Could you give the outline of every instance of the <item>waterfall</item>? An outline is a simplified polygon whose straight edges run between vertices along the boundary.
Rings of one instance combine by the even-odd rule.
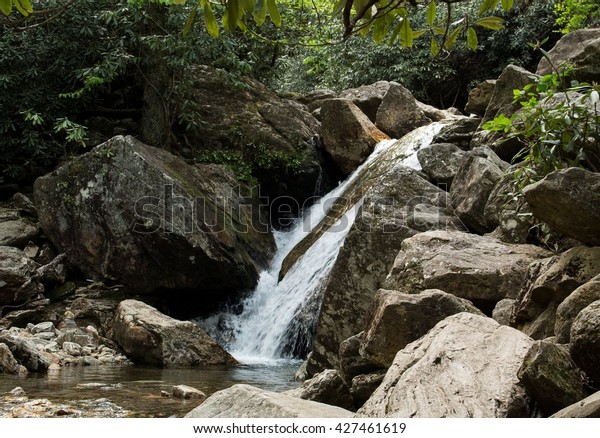
[[[345,181],[304,212],[289,230],[274,232],[277,249],[269,269],[261,273],[257,286],[241,303],[241,312],[229,309],[204,319],[199,319],[195,321],[210,335],[221,343],[241,362],[253,363],[282,358],[298,358],[304,356],[310,349],[323,291],[338,253],[362,203],[362,198],[356,196],[357,188],[368,175],[373,181],[372,174],[379,175],[388,167],[400,163],[420,170],[415,151],[429,145],[433,137],[443,125],[435,123],[416,130],[399,140],[387,140],[379,143],[367,160]],[[322,231],[320,235],[289,269],[282,280],[278,281],[281,267],[286,257],[327,215],[340,197],[352,198],[352,205],[343,212],[332,225]],[[354,196],[348,195],[354,190]]]

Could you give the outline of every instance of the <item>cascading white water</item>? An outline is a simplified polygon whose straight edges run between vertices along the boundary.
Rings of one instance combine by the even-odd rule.
[[[279,272],[286,256],[326,215],[336,199],[340,197],[353,182],[372,166],[378,166],[378,159],[385,151],[387,160],[397,160],[410,167],[420,169],[416,156],[416,151],[429,145],[433,137],[443,125],[435,123],[419,129],[399,140],[390,140],[379,143],[368,159],[343,183],[304,212],[291,229],[274,233],[277,249],[270,268],[261,274],[257,287],[242,303],[241,314],[230,310],[195,321],[214,338],[220,341],[241,362],[250,363],[263,362],[280,358],[297,356],[298,352],[309,351],[312,338],[313,324],[305,321],[304,315],[311,314],[314,319],[319,311],[322,290],[330,273],[340,248],[353,223],[362,200],[360,200],[323,233],[289,270],[283,279],[278,283]]]

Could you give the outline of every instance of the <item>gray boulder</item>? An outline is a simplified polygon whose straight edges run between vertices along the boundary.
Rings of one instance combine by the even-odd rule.
[[[377,112],[385,96],[390,88],[391,84],[396,84],[385,81],[379,81],[372,84],[361,86],[357,88],[348,89],[341,92],[339,97],[350,100],[374,123],[376,123]]]
[[[549,56],[555,66],[570,65],[574,66],[574,75],[579,81],[594,82],[600,81],[600,29],[597,28],[593,29],[582,29],[571,32],[563,36],[549,52]],[[540,60],[535,74],[542,75],[548,74],[553,71],[550,62],[544,57]]]
[[[600,300],[600,275],[596,275],[593,279],[577,288],[558,306],[556,314],[555,335],[558,343],[569,343],[570,339],[570,333],[573,322],[579,313],[590,304],[595,301]]]
[[[571,168],[553,172],[540,181],[528,186],[523,190],[523,194],[533,213],[539,220],[546,223],[556,230],[581,242],[592,245],[600,245],[600,188],[600,174],[579,168]]]
[[[433,183],[447,191],[449,191],[460,164],[465,152],[455,145],[450,143],[439,143],[433,144],[429,147],[418,151],[417,156],[423,171]]]
[[[341,408],[307,400],[302,400],[287,394],[275,393],[244,384],[237,384],[227,389],[219,391],[213,394],[199,406],[186,414],[184,418],[337,418],[352,417],[353,413]]]
[[[153,293],[170,289],[201,288],[204,300],[222,300],[226,295],[251,287],[256,283],[260,270],[267,265],[274,248],[273,238],[264,225],[267,221],[254,196],[243,191],[236,180],[223,166],[209,165],[192,166],[164,150],[147,146],[131,137],[117,136],[36,181],[34,189],[41,227],[53,243],[89,278],[106,281],[118,281],[138,292]]]
[[[364,332],[359,333],[341,342],[339,348],[339,357],[338,368],[344,381],[350,384],[355,376],[371,372],[377,369],[378,366],[370,362],[361,356],[360,349],[364,336]]]
[[[598,365],[600,362],[600,299],[585,307],[578,315],[571,328],[569,350],[574,362],[586,373],[591,380],[594,387],[600,384],[600,368]]]
[[[366,374],[356,375],[352,380],[352,386],[350,390],[356,407],[359,408],[367,401],[383,381],[387,370],[381,370]]]
[[[467,153],[462,158],[454,179],[450,192],[452,206],[456,215],[469,229],[482,234],[493,229],[485,220],[485,208],[491,193],[506,171],[508,164],[503,161],[488,147],[481,147]]]
[[[371,362],[385,368],[389,367],[393,362],[397,352],[427,333],[435,324],[449,316],[462,312],[470,312],[475,314],[484,315],[470,302],[439,290],[426,290],[417,294],[409,294],[398,291],[380,289],[375,296],[373,306],[367,318],[370,322],[365,332],[360,350],[361,356]]]
[[[376,126],[391,137],[396,138],[400,138],[416,128],[431,123],[431,119],[428,118],[418,104],[411,92],[399,84],[392,82],[382,102],[377,111],[376,122]]]
[[[567,407],[552,415],[551,418],[600,418],[600,391],[599,391]]]
[[[162,314],[152,307],[136,300],[125,300],[120,303],[114,319],[112,337],[129,357],[136,361],[168,367],[179,366],[228,365],[234,365],[238,362],[197,326],[189,321],[179,321]]]
[[[354,403],[348,386],[343,380],[337,370],[328,369],[314,376],[310,379],[302,383],[301,387],[293,390],[287,391],[286,394],[305,400],[310,400],[333,406],[337,406],[349,410],[354,410]]]
[[[456,296],[470,300],[478,307],[491,310],[499,300],[516,297],[526,281],[526,276],[530,263],[537,259],[545,257],[550,253],[532,245],[519,245],[503,243],[489,236],[482,236],[456,231],[429,231],[404,240],[386,282],[387,288],[415,291],[430,289],[439,289]]]
[[[446,124],[434,138],[432,143],[450,143],[454,144],[463,150],[469,150],[472,138],[480,123],[481,119],[472,117],[466,117],[455,117],[451,120],[446,120]]]
[[[532,346],[525,357],[522,365],[517,374],[520,380],[545,415],[549,415],[587,396],[589,391],[581,372],[572,360],[566,347],[547,341],[537,341]]]
[[[322,131],[323,147],[331,156],[341,171],[346,175],[352,173],[371,153],[378,142],[389,138],[388,135],[379,130],[357,106],[348,99],[331,99],[324,102],[321,108]]]
[[[198,399],[203,401],[208,397],[204,393],[196,388],[186,385],[177,385],[172,387],[172,395],[174,398],[187,399]]]
[[[31,241],[35,240],[39,235],[39,231],[38,227],[23,219],[19,219],[15,220],[2,221],[0,218],[0,246],[6,246],[17,247],[22,249]]]
[[[7,374],[19,374],[19,364],[12,354],[9,348],[6,344],[0,342],[0,374],[4,373]]]
[[[21,336],[18,329],[12,329],[0,332],[0,344],[5,344],[10,350],[14,358],[30,372],[43,372],[49,368],[51,361],[49,355],[38,349],[33,339]]]
[[[512,316],[515,300],[513,299],[506,298],[499,301],[494,308],[492,314],[492,318],[501,325],[506,325],[510,326],[513,318]]]
[[[469,313],[462,313],[448,317],[439,323],[425,336],[409,345],[399,352],[381,384],[357,414],[363,417],[398,417],[402,418],[425,417],[517,417],[530,415],[530,402],[517,377],[517,372],[533,341],[521,332],[506,326],[500,326],[492,319]]]
[[[0,246],[0,318],[3,314],[3,308],[6,306],[18,306],[44,292],[44,287],[41,283],[37,271],[40,267],[40,265],[27,257],[23,251],[17,248],[4,246]]]
[[[475,114],[481,116],[483,116],[491,100],[494,89],[496,84],[496,80],[487,80],[480,83],[469,91],[467,103],[465,107],[465,112],[468,114]]]
[[[486,109],[482,122],[483,124],[501,114],[509,117],[514,113],[521,108],[521,105],[513,102],[514,98],[513,89],[521,89],[526,85],[532,82],[532,73],[520,67],[511,64],[506,67],[496,81],[490,101]]]

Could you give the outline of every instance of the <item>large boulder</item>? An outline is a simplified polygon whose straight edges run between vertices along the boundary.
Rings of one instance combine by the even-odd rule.
[[[488,147],[481,147],[469,152],[462,158],[454,179],[450,192],[452,205],[454,212],[469,229],[482,234],[490,231],[494,228],[487,224],[485,218],[485,208],[491,193],[495,186],[501,179],[509,165],[503,161]]]
[[[569,343],[571,327],[575,319],[580,312],[591,303],[600,299],[600,274],[593,278],[593,279],[574,290],[565,300],[561,302],[557,309],[556,316],[555,330],[554,333],[558,342],[563,343]]]
[[[520,67],[511,64],[506,67],[496,81],[490,101],[486,109],[482,122],[483,123],[492,119],[501,114],[509,117],[522,107],[519,104],[514,102],[514,89],[521,89],[526,85],[532,82],[532,73]]]
[[[512,328],[498,325],[493,319],[469,313],[461,313],[442,320],[428,333],[399,352],[381,384],[357,414],[364,417],[515,417],[528,416],[530,412],[529,400],[517,377],[517,372],[533,342],[529,337]]]
[[[423,171],[433,183],[447,191],[449,191],[462,159],[465,154],[459,147],[451,143],[436,143],[427,148],[418,151],[417,156]]]
[[[370,362],[387,368],[392,364],[397,352],[427,333],[435,324],[449,316],[462,312],[468,312],[483,315],[473,304],[468,301],[439,290],[426,290],[418,294],[409,294],[398,291],[380,289],[375,296],[373,307],[367,319],[369,323],[365,332],[360,350],[361,356]]]
[[[549,52],[548,55],[554,66],[572,65],[574,68],[574,75],[579,81],[594,82],[600,82],[600,29],[595,28],[593,29],[580,29],[563,36]],[[547,58],[543,57],[540,61],[535,74],[544,75],[553,72],[553,67]]]
[[[363,203],[338,255],[326,286],[314,340],[311,361],[318,369],[337,368],[339,346],[342,341],[362,331],[365,323],[363,317],[371,306],[375,292],[381,287],[403,240],[421,231],[433,229],[461,229],[461,224],[447,212],[447,193],[421,177],[419,172],[401,165],[397,165],[378,178],[375,185],[365,191]]]
[[[331,156],[343,174],[348,175],[354,171],[371,153],[378,142],[389,138],[387,134],[379,130],[357,106],[348,99],[331,99],[324,102],[321,108],[322,130],[323,147]]]
[[[439,289],[454,295],[471,301],[481,308],[491,310],[498,301],[507,298],[516,298],[526,281],[526,276],[530,263],[535,260],[549,255],[549,253],[533,245],[523,245],[507,244],[489,236],[482,236],[456,231],[444,231],[440,230],[421,233],[404,241],[386,282],[387,288],[415,291],[430,289]]]
[[[26,220],[19,217],[18,214],[13,218],[9,220],[4,220],[5,216],[1,210],[0,213],[0,246],[10,246],[22,249],[31,241],[35,240],[39,235],[39,228]]]
[[[551,418],[600,418],[600,391],[599,391],[567,407],[552,415]]]
[[[354,401],[355,407],[360,408],[367,401],[383,381],[387,370],[380,370],[367,374],[356,375],[352,380],[352,385],[350,391]]]
[[[353,413],[341,408],[312,401],[299,399],[290,395],[263,390],[246,384],[237,384],[227,389],[219,391],[213,394],[199,406],[186,414],[184,418],[323,418],[337,418],[352,417]]]
[[[179,321],[158,312],[155,308],[136,300],[125,300],[120,303],[115,314],[112,331],[112,339],[119,344],[125,353],[134,360],[139,362],[159,365],[167,367],[178,366],[221,365],[234,365],[238,362],[195,324],[189,321]]]
[[[3,314],[3,308],[6,306],[18,306],[44,292],[44,287],[41,283],[37,271],[41,266],[29,258],[28,258],[22,250],[12,247],[0,246],[0,318]]]
[[[19,329],[12,328],[4,331],[0,331],[0,344],[5,344],[10,350],[13,357],[30,372],[42,372],[47,370],[51,363],[51,359],[49,354],[42,351],[38,348],[32,337],[28,337],[22,336]]]
[[[19,374],[19,364],[12,354],[9,348],[6,344],[0,342],[0,374],[4,373],[7,374]]]
[[[522,365],[518,372],[519,379],[536,402],[538,406],[545,415],[549,415],[575,402],[584,398],[589,394],[589,390],[580,371],[572,360],[567,347],[547,341],[537,341],[532,346],[525,357]]]
[[[449,143],[454,144],[463,150],[469,150],[472,138],[476,131],[482,119],[473,117],[458,117],[454,116],[451,120],[446,120],[447,123],[433,139],[432,143]]]
[[[309,112],[307,107],[298,102],[280,97],[257,80],[247,77],[233,79],[226,71],[206,66],[196,66],[186,71],[186,96],[175,96],[179,100],[175,105],[186,105],[182,112],[195,114],[200,122],[185,131],[185,137],[193,149],[190,154],[203,161],[214,153],[218,156],[225,151],[224,158],[236,157],[253,168],[253,174],[260,184],[263,194],[270,197],[291,196],[301,204],[304,200],[313,196],[319,173],[319,162],[311,138],[320,131],[320,123]],[[292,160],[298,164],[290,167]]]
[[[348,89],[341,92],[339,97],[350,100],[374,123],[376,123],[377,112],[392,83],[385,81],[379,81],[372,84],[361,86],[357,88]]]
[[[483,116],[491,100],[493,91],[496,84],[496,80],[487,80],[480,83],[469,91],[467,103],[465,107],[465,112],[468,114],[475,114],[481,116]]]
[[[574,362],[584,371],[591,380],[594,387],[600,384],[600,368],[598,365],[600,362],[600,299],[589,305],[581,311],[573,323],[571,328],[569,349]]]
[[[232,175],[219,165],[190,165],[164,150],[147,146],[131,137],[117,136],[36,181],[34,186],[35,198],[40,210],[40,224],[47,236],[88,278],[119,282],[138,292],[151,293],[163,290],[201,289],[205,305],[223,299],[225,295],[251,287],[256,283],[260,270],[267,265],[274,248],[273,238],[266,228],[265,210],[257,207],[256,194],[245,192]]]
[[[343,408],[349,410],[354,410],[354,403],[348,386],[344,381],[337,370],[330,369],[322,372],[316,375],[302,383],[301,387],[286,392],[286,394],[305,400],[309,400]]]
[[[540,181],[526,187],[522,192],[533,213],[537,218],[551,227],[568,236],[590,245],[600,245],[600,188],[600,174],[579,168],[571,168],[553,172]]]
[[[431,123],[431,119],[427,117],[410,91],[399,84],[390,82],[390,86],[382,102],[377,111],[376,122],[376,126],[391,137],[400,138],[416,128]]]
[[[360,351],[364,336],[364,332],[359,333],[341,342],[339,348],[339,357],[338,368],[341,376],[346,383],[350,384],[355,376],[362,375],[376,370],[380,367],[370,362],[361,356]]]

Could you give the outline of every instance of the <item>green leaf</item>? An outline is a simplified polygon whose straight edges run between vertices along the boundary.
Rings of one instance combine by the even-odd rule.
[[[269,14],[271,21],[276,25],[274,26],[280,27],[281,25],[281,16],[277,6],[275,0],[267,0],[267,6]]]
[[[33,10],[30,0],[14,0],[13,2],[17,10],[24,16],[28,16]]]
[[[490,16],[488,17],[484,17],[477,20],[474,24],[490,29],[495,30],[499,30],[504,28],[504,19],[494,16]]]
[[[240,0],[241,9],[246,12],[251,12],[254,10],[255,4],[254,0]]]
[[[444,44],[445,49],[450,49],[454,44],[460,32],[463,28],[459,26],[450,33],[447,38]]]
[[[435,0],[433,0],[428,6],[426,11],[427,21],[429,27],[433,27],[433,25],[435,21],[436,14],[436,10],[437,6]]]
[[[239,6],[239,0],[229,0],[227,3],[226,19],[224,22],[225,27],[232,32],[236,30],[240,11]]]
[[[512,8],[514,4],[514,0],[502,0],[501,3],[504,10],[504,11],[508,12]]]
[[[12,10],[12,0],[0,0],[0,9],[5,16],[11,15],[10,14]]]
[[[188,35],[195,20],[195,18],[197,14],[198,6],[200,5],[195,5],[192,10],[186,21],[183,31],[183,35],[186,36]]]
[[[446,33],[446,28],[442,27],[435,27],[431,30],[433,30],[434,34],[439,35],[445,35]]]
[[[396,40],[398,38],[401,27],[401,23],[395,27],[389,40],[388,41],[388,45],[390,45],[391,46]]]
[[[469,48],[473,51],[476,51],[478,46],[478,38],[476,33],[473,27],[469,27],[467,33],[467,44]]]
[[[479,10],[479,16],[481,16],[490,10],[494,10],[497,6],[499,0],[484,0]]]
[[[209,2],[206,2],[204,9],[204,16],[206,28],[210,36],[217,38],[219,35],[219,29],[217,21],[212,10]]]
[[[332,12],[332,16],[335,17],[341,16],[341,14],[343,10],[346,3],[346,0],[338,0],[336,4],[334,6]]]
[[[413,39],[416,39],[420,37],[426,33],[426,30],[413,30]]]
[[[431,42],[431,52],[433,56],[437,56],[439,54],[440,50],[440,48],[436,38],[434,37],[432,37]]]
[[[255,22],[258,26],[262,26],[266,18],[267,12],[266,4],[266,0],[258,0],[255,7],[254,14],[253,14]]]
[[[380,19],[376,19],[374,22],[373,29],[373,39],[376,44],[380,44],[383,40],[385,35],[386,25],[385,27],[385,22],[381,17]]]
[[[373,24],[373,21],[371,21],[359,30],[359,35],[363,37],[364,37],[367,35],[371,28]]]
[[[410,25],[408,18],[404,18],[401,24],[400,35],[400,39],[402,47],[412,47],[414,38],[413,31]]]

